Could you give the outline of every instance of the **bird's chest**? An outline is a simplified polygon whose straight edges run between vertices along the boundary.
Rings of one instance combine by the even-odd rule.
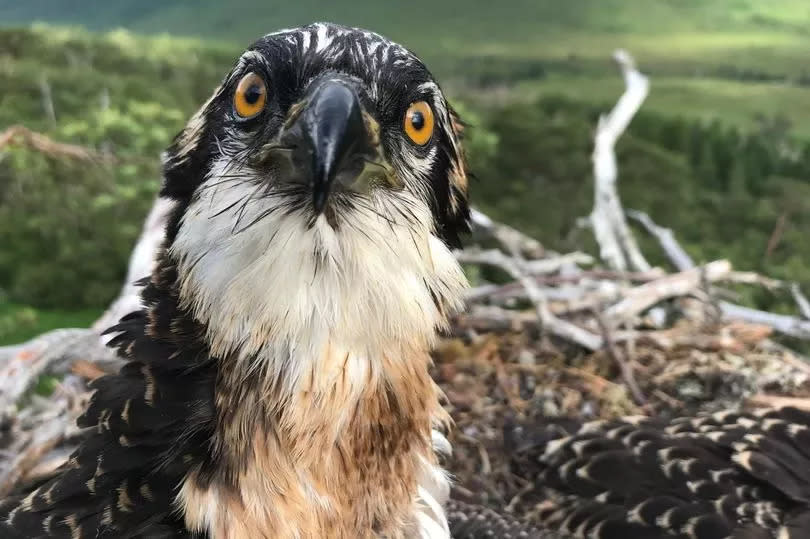
[[[399,392],[396,385],[374,383],[372,373],[363,391],[341,386],[337,379],[319,379],[328,369],[322,369],[302,386],[300,392],[285,399],[283,406],[266,406],[267,393],[242,392],[237,396],[219,396],[223,408],[219,442],[229,449],[215,480],[204,486],[192,472],[183,486],[178,500],[184,509],[187,527],[196,530],[208,530],[213,539],[272,538],[403,538],[417,535],[425,506],[438,507],[444,500],[422,500],[426,495],[441,497],[433,485],[422,485],[440,476],[431,444],[431,424],[441,412],[432,382],[426,374],[408,379],[408,391]],[[439,511],[431,517],[439,521],[437,529],[444,529],[444,513]],[[325,392],[323,384],[330,384],[334,389]]]
[[[191,528],[207,529],[214,539],[264,538],[271,539],[300,538],[338,538],[406,537],[399,524],[409,521],[416,490],[415,460],[403,458],[364,470],[349,470],[339,461],[344,457],[334,454],[323,454],[321,463],[298,466],[288,458],[277,454],[273,447],[257,448],[256,460],[246,463],[235,487],[218,485],[203,489],[195,486],[193,480],[186,483],[182,493],[188,497],[186,504],[199,508],[201,512],[187,511],[186,520]]]

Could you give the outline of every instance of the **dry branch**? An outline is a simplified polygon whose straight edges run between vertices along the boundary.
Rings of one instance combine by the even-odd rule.
[[[655,237],[674,266],[680,271],[689,269],[695,266],[693,259],[681,247],[675,239],[674,234],[671,229],[665,228],[657,225],[646,213],[636,210],[627,210],[627,216],[641,224],[648,232]]]
[[[534,259],[543,255],[544,251],[542,244],[538,241],[512,227],[502,223],[495,221],[483,213],[472,207],[470,214],[471,222],[473,226],[473,237],[482,238],[490,237],[496,240],[509,254],[519,254],[526,257]]]
[[[627,292],[623,299],[606,310],[605,315],[615,327],[631,319],[640,313],[664,300],[679,296],[687,295],[698,289],[703,282],[715,282],[730,274],[732,265],[727,261],[723,260],[713,262],[699,268],[694,268],[644,284]]]
[[[791,316],[778,314],[742,306],[721,300],[718,304],[724,318],[728,320],[739,320],[755,324],[765,325],[780,333],[792,337],[806,340],[810,339],[810,321]],[[666,246],[662,244],[665,252],[675,266],[685,265],[687,259],[678,254],[684,252],[671,232],[663,236],[666,240]],[[743,281],[755,282],[759,284],[767,283],[774,286],[784,287],[783,282],[761,277],[751,279],[749,274],[737,274],[737,276],[748,275]],[[662,230],[645,214],[645,220],[652,228]],[[801,303],[802,295],[794,293],[794,297],[799,305],[800,310],[804,309]],[[683,268],[688,271],[695,267],[693,265]],[[734,277],[732,273],[727,277]]]
[[[619,367],[623,381],[630,391],[633,396],[636,403],[642,405],[646,402],[646,398],[636,382],[633,367],[624,355],[618,351],[612,335],[611,330],[608,326],[603,315],[594,311],[593,315],[602,333],[604,344],[608,354]]]
[[[44,334],[24,344],[0,348],[0,412],[0,416],[12,413],[19,398],[27,392],[41,374],[47,373],[68,372],[74,361],[81,359],[91,361],[108,369],[117,363],[112,353],[102,345],[98,338],[98,334],[88,329],[59,329]]]
[[[755,324],[759,324],[769,326],[778,332],[791,337],[807,340],[810,339],[810,321],[804,320],[791,316],[778,314],[746,307],[723,301],[718,304],[722,311],[724,318],[731,320],[740,320]]]
[[[803,318],[810,320],[810,302],[802,292],[800,286],[796,283],[792,283],[791,288],[791,293],[796,303]]]
[[[614,59],[622,72],[626,86],[626,90],[610,113],[600,117],[596,132],[594,149],[592,158],[595,184],[594,205],[588,220],[593,230],[600,248],[600,257],[612,269],[624,271],[629,267],[638,271],[648,271],[651,267],[642,254],[628,226],[617,190],[618,170],[614,148],[618,139],[623,133],[647,96],[649,89],[649,80],[636,69],[634,61],[626,51],[619,50],[614,53]]]
[[[468,251],[464,250],[457,253],[458,261],[466,263],[491,265],[501,268],[522,285],[535,308],[541,327],[553,334],[575,343],[589,350],[596,350],[602,347],[603,342],[601,337],[562,319],[558,318],[549,311],[547,300],[530,277],[521,266],[521,260],[515,257],[508,257],[498,250],[478,251]]]
[[[54,157],[61,157],[85,161],[101,162],[110,160],[110,156],[104,155],[84,146],[62,143],[55,141],[49,137],[31,130],[21,125],[14,125],[4,130],[0,135],[0,149],[11,146],[25,146]]]

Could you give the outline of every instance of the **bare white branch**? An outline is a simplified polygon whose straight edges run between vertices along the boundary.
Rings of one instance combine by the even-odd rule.
[[[627,216],[641,224],[649,234],[656,238],[670,260],[677,269],[681,271],[691,268],[695,266],[693,259],[686,253],[675,239],[672,230],[658,225],[645,213],[637,210],[631,209],[627,211]]]
[[[123,316],[140,308],[140,287],[135,283],[140,279],[147,277],[151,274],[158,249],[163,241],[166,223],[173,204],[169,199],[158,197],[145,221],[141,234],[130,257],[126,279],[119,295],[105,312],[93,325],[93,329],[101,331],[114,324]]]
[[[810,339],[810,321],[791,316],[767,312],[738,305],[725,301],[720,301],[718,305],[724,318],[730,320],[739,320],[755,324],[761,324],[769,327],[778,332],[792,337],[806,340]],[[665,252],[674,266],[685,265],[691,258],[680,256],[679,253],[685,253],[670,230],[669,234],[662,236],[655,234],[660,240],[665,239],[669,248],[664,247]],[[801,304],[801,298],[794,293],[794,297],[799,305],[800,310],[805,311]],[[645,219],[655,229],[659,229],[646,214]],[[694,264],[683,269],[694,268]],[[724,277],[732,277],[731,272]]]
[[[750,308],[723,301],[718,303],[722,311],[724,318],[731,320],[740,320],[756,324],[760,324],[768,326],[778,332],[795,338],[807,340],[810,339],[810,321],[787,315],[777,314]]]
[[[594,141],[594,149],[592,157],[595,187],[594,204],[589,220],[600,249],[600,257],[612,269],[624,271],[630,268],[640,271],[647,271],[651,267],[642,254],[627,223],[617,190],[618,169],[615,152],[615,145],[646,98],[649,91],[649,80],[636,69],[633,59],[626,51],[619,50],[614,53],[614,57],[624,77],[626,89],[611,112],[607,115],[600,117]]]
[[[800,286],[796,283],[792,283],[791,288],[791,292],[803,318],[810,320],[810,302],[801,290]]]
[[[518,254],[531,259],[537,258],[543,255],[544,249],[541,243],[535,239],[506,224],[495,221],[485,214],[475,208],[471,208],[471,220],[473,227],[473,236],[488,236],[494,239],[503,247],[505,251],[511,254]]]

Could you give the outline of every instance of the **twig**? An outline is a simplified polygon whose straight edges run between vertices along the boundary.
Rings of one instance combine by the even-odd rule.
[[[709,282],[717,281],[731,272],[731,265],[728,261],[722,260],[710,263],[700,268],[694,268],[641,285],[629,291],[622,300],[610,307],[604,314],[611,323],[615,327],[665,299],[686,295],[699,288],[704,279]]]
[[[742,272],[734,271],[721,280],[741,284],[747,284],[758,285],[770,290],[775,290],[787,287],[786,286],[786,282],[780,280],[767,277],[754,272]]]
[[[511,254],[520,254],[530,259],[539,258],[545,253],[543,246],[535,239],[507,225],[498,222],[473,207],[471,210],[471,221],[473,225],[473,236],[480,235],[489,236],[498,241],[505,250]]]
[[[732,320],[740,320],[753,323],[766,325],[781,333],[795,338],[807,340],[810,339],[810,321],[791,316],[767,312],[738,305],[723,301],[719,303],[724,318]]]
[[[624,356],[620,354],[614,343],[610,330],[603,317],[600,313],[595,310],[592,313],[601,331],[606,351],[610,357],[619,367],[623,381],[630,391],[637,405],[645,405],[646,399],[635,379],[634,372],[632,367]]]
[[[535,260],[527,260],[523,262],[523,267],[526,272],[531,275],[547,274],[559,271],[567,266],[591,265],[595,262],[592,256],[576,251],[567,254],[557,255]]]
[[[662,227],[658,225],[645,213],[637,210],[629,209],[626,213],[629,218],[634,220],[643,226],[648,233],[655,237],[674,266],[680,271],[692,268],[696,265],[693,260],[682,248],[676,240],[674,235],[671,229]]]
[[[593,258],[586,254],[579,252],[569,253],[536,260],[524,260],[521,265],[524,272],[531,276],[548,274],[556,272],[567,265],[578,265],[580,264],[589,265],[593,263]],[[463,250],[456,253],[460,262],[472,264],[488,264],[491,257],[496,255],[491,255],[490,252],[502,252],[496,249],[494,250],[475,250],[471,251]],[[579,276],[570,276],[571,279],[577,279]]]
[[[99,153],[91,149],[81,146],[57,142],[45,135],[33,131],[21,125],[13,125],[0,133],[0,149],[13,145],[21,145],[30,147],[45,154],[70,158],[85,161],[92,161],[99,162],[110,161],[110,157]]]
[[[457,331],[471,330],[486,332],[507,332],[512,331],[517,332],[522,331],[530,327],[538,327],[538,321],[535,313],[504,309],[500,307],[475,305],[466,312],[457,314],[453,322],[453,328]]]
[[[791,293],[798,307],[803,318],[810,320],[810,302],[802,292],[800,286],[796,283],[792,283],[790,287]]]
[[[776,408],[793,407],[798,408],[806,411],[810,411],[810,398],[798,398],[760,393],[750,397],[747,401],[749,405],[760,407]]]
[[[667,405],[674,409],[679,409],[683,407],[684,403],[668,394],[662,390],[658,389],[654,389],[653,392],[654,395],[663,401],[667,403]]]
[[[767,244],[764,258],[767,260],[779,244],[783,236],[787,219],[787,213],[783,212],[778,218]]]
[[[619,272],[607,270],[591,270],[569,275],[544,275],[532,277],[549,301],[566,301],[567,305],[554,314],[587,310],[607,301],[614,301],[617,295],[626,288],[625,283],[638,283],[649,282],[667,275],[661,271],[655,270],[648,272]],[[519,282],[510,282],[503,284],[486,284],[469,289],[465,295],[467,302],[483,302],[502,305],[517,299],[526,299],[526,291]]]
[[[509,501],[503,510],[507,513],[513,513],[517,505],[521,500],[523,496],[537,489],[537,487],[535,483],[529,480]]]
[[[476,446],[481,462],[481,469],[478,471],[483,475],[489,475],[492,470],[489,455],[484,444],[480,440],[461,431],[458,431],[456,435],[458,439],[465,441],[475,446]]]
[[[767,312],[738,305],[722,300],[718,305],[724,318],[732,320],[739,320],[757,324],[766,325],[783,334],[800,339],[810,339],[810,321],[795,317]],[[665,252],[675,266],[682,270],[689,270],[690,266],[684,267],[691,259],[679,256],[678,253],[684,253],[671,231],[667,240],[669,248],[662,244]],[[647,215],[646,218],[654,225]]]
[[[546,299],[531,278],[519,267],[519,263],[497,250],[480,251],[472,250],[464,250],[457,253],[457,258],[460,262],[492,265],[501,268],[513,278],[521,283],[534,307],[542,328],[557,336],[579,345],[589,350],[594,351],[601,348],[603,343],[602,338],[578,326],[554,316],[549,310]]]
[[[43,108],[47,118],[52,126],[56,125],[56,114],[52,96],[51,86],[48,81],[47,77],[43,74],[39,81],[39,85],[42,98]]]

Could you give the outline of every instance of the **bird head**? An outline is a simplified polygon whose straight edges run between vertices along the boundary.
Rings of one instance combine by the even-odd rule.
[[[182,131],[165,154],[163,195],[177,202],[167,232],[166,259],[176,266],[182,301],[206,324],[219,352],[247,349],[252,354],[271,338],[292,340],[304,330],[334,340],[336,332],[349,345],[365,346],[378,336],[425,341],[443,324],[447,308],[457,307],[464,279],[450,252],[468,226],[467,183],[461,140],[461,123],[425,65],[407,49],[372,32],[329,24],[318,24],[270,34],[256,41],[240,58],[217,90]]]

